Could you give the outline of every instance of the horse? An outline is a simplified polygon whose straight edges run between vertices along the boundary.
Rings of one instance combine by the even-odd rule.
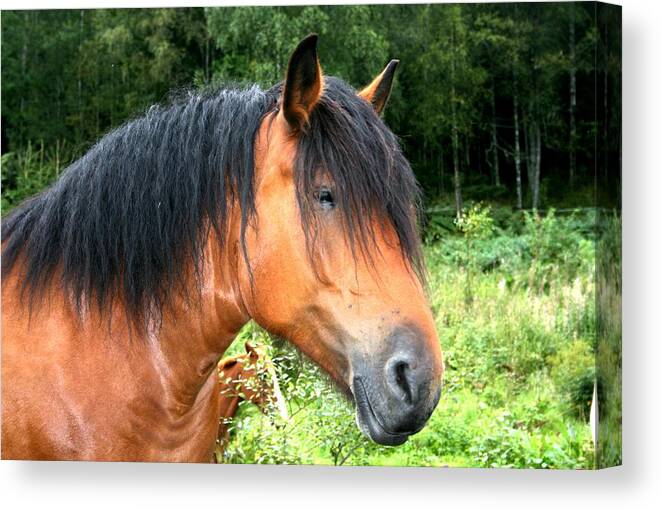
[[[215,460],[221,461],[230,438],[230,425],[235,416],[242,401],[252,402],[264,415],[275,410],[285,422],[288,418],[287,408],[280,391],[277,377],[272,363],[262,348],[253,346],[247,341],[245,345],[246,353],[224,358],[218,363],[219,390],[221,395],[220,416],[217,440],[215,450]]]
[[[441,347],[426,294],[425,269],[418,227],[420,187],[396,137],[380,117],[389,98],[398,61],[394,60],[360,92],[338,78],[322,74],[315,33],[301,41],[291,54],[283,81],[265,90],[256,85],[181,94],[106,134],[84,156],[72,163],[52,186],[19,206],[2,222],[2,459],[191,462],[212,461],[222,399],[217,388],[216,365],[243,325],[252,319],[269,332],[290,342],[322,369],[355,407],[358,427],[376,444],[399,445],[424,427],[440,399],[443,371]]]

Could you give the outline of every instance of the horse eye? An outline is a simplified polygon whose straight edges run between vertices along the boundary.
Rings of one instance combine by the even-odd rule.
[[[315,192],[315,198],[319,203],[322,208],[332,208],[335,206],[335,202],[332,193],[330,189],[323,187],[319,189],[319,190]]]

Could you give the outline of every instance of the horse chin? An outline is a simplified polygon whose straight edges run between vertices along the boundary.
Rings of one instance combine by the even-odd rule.
[[[394,433],[386,431],[374,413],[370,404],[365,388],[361,379],[356,376],[353,383],[353,393],[356,404],[356,422],[359,428],[364,435],[377,444],[389,446],[395,446],[403,444],[407,441],[409,434]]]

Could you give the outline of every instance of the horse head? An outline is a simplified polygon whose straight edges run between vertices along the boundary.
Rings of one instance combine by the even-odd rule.
[[[392,61],[374,81],[359,93],[339,79],[323,75],[317,55],[317,35],[309,36],[301,42],[291,56],[277,106],[263,120],[256,135],[254,188],[255,222],[245,230],[245,257],[239,269],[241,296],[249,315],[267,330],[289,340],[326,371],[345,394],[356,402],[358,424],[363,432],[378,444],[399,445],[423,427],[439,400],[443,370],[441,349],[424,289],[424,269],[415,213],[419,192],[416,180],[395,136],[380,118],[389,96],[397,61]]]

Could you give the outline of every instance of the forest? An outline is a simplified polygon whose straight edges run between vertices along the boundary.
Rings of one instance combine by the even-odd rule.
[[[402,448],[391,449],[368,443],[356,430],[349,407],[309,363],[287,345],[251,322],[232,347],[238,352],[247,339],[267,346],[276,363],[293,419],[283,427],[246,405],[233,425],[233,440],[223,460],[241,462],[590,468],[594,465],[594,443],[588,423],[595,376],[599,376],[607,396],[602,408],[600,465],[621,461],[619,369],[621,350],[617,320],[599,322],[602,307],[618,311],[620,280],[600,288],[595,279],[619,266],[621,155],[621,8],[590,2],[551,3],[383,5],[2,11],[2,215],[48,185],[108,131],[189,89],[216,88],[229,84],[270,86],[282,80],[292,48],[309,32],[319,33],[319,55],[325,74],[339,76],[358,89],[369,83],[392,57],[401,60],[384,119],[400,140],[424,193],[422,228],[431,302],[446,357],[446,390],[429,426]],[[595,374],[595,357],[608,360],[615,370]],[[600,268],[600,252],[612,253],[609,263]]]
[[[311,32],[320,33],[320,50],[326,74],[340,76],[358,88],[368,83],[392,57],[402,61],[385,121],[400,138],[428,199],[461,210],[465,199],[493,199],[518,208],[544,208],[550,206],[583,206],[591,203],[597,165],[615,190],[619,184],[620,109],[619,10],[588,2],[549,4],[404,5],[383,6],[89,10],[2,12],[2,153],[6,155],[3,176],[3,205],[8,206],[39,189],[108,130],[145,111],[152,104],[166,101],[173,92],[192,87],[218,86],[230,82],[267,87],[281,80],[290,51],[301,37]],[[26,180],[19,170],[27,157],[40,160],[40,173]]]

